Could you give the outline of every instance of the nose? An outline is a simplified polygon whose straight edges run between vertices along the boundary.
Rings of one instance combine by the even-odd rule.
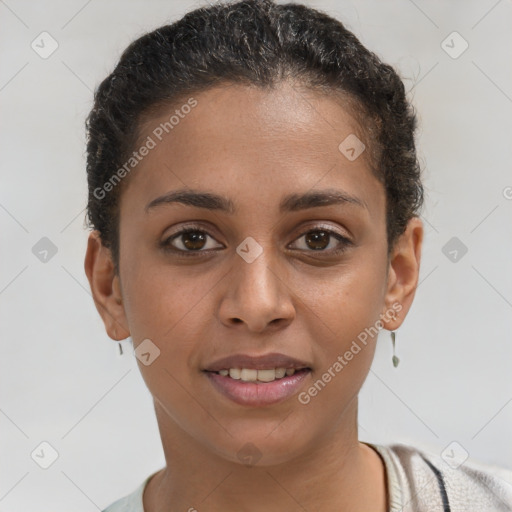
[[[228,327],[238,326],[240,330],[244,328],[252,332],[270,331],[283,328],[291,323],[295,315],[295,309],[292,298],[294,294],[286,278],[286,273],[280,265],[270,256],[271,251],[267,249],[255,260],[249,263],[237,255],[231,271],[227,276],[218,312],[221,322]]]

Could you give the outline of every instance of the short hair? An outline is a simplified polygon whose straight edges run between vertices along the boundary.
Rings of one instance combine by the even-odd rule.
[[[395,70],[370,51],[339,21],[321,11],[296,3],[276,4],[271,0],[244,0],[211,5],[191,11],[175,22],[145,34],[131,43],[122,54],[113,72],[102,81],[94,92],[94,104],[86,120],[88,195],[87,214],[88,226],[99,231],[103,245],[110,249],[117,274],[119,270],[119,200],[126,178],[106,194],[97,194],[129,157],[139,137],[143,119],[155,114],[161,107],[175,103],[193,92],[201,92],[221,84],[240,84],[270,89],[288,79],[299,85],[342,100],[367,136],[367,146],[372,170],[384,186],[386,198],[386,226],[388,253],[413,216],[417,216],[423,202],[423,191],[414,138],[417,123],[414,108],[407,100],[403,82]]]

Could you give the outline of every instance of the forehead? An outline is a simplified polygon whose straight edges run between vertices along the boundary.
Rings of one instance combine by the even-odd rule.
[[[129,180],[127,189],[123,196],[129,196],[130,204],[146,202],[174,189],[191,188],[218,192],[229,197],[236,203],[251,204],[258,199],[267,206],[272,202],[282,204],[282,197],[291,193],[303,193],[314,188],[340,188],[360,197],[365,203],[374,203],[377,211],[381,206],[374,196],[384,193],[382,187],[370,170],[367,156],[363,150],[359,158],[350,159],[338,147],[346,140],[365,140],[357,122],[339,100],[283,82],[276,89],[264,89],[242,85],[223,85],[186,97],[181,101],[165,107],[141,124],[139,144],[153,147],[141,158]]]

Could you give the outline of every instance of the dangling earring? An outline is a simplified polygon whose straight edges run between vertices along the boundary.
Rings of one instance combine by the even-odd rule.
[[[118,344],[120,355],[123,355],[123,352],[121,343],[118,340]],[[118,328],[114,327],[114,337],[117,337],[117,329]]]
[[[120,355],[123,355],[123,351],[122,346],[120,342],[118,342],[118,344]],[[118,305],[122,304],[122,298],[120,298],[116,297],[116,302]],[[115,330],[115,334],[117,335],[117,333]]]
[[[396,355],[395,352],[395,340],[396,336],[394,331],[391,331],[391,337],[393,348],[393,354],[392,361],[395,368],[398,366],[400,360],[399,359]]]

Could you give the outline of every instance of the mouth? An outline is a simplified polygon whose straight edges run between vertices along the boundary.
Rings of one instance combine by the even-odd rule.
[[[202,370],[212,387],[221,397],[226,398],[240,406],[255,408],[271,406],[285,401],[297,394],[307,381],[312,371],[309,367],[297,368],[277,368],[256,370],[256,369],[239,368],[224,369],[217,371]]]
[[[272,376],[272,372],[277,372],[278,378],[284,377],[287,371],[296,370],[300,370],[306,368],[312,368],[311,363],[280,353],[269,353],[262,355],[235,354],[219,359],[207,365],[202,369],[212,372],[223,372],[224,377],[227,371],[230,377],[238,380],[239,376],[237,372],[243,372],[244,379],[252,379],[254,376],[254,371],[262,371],[261,375],[263,379]],[[284,368],[285,373],[281,374]]]
[[[269,353],[264,355],[235,354],[217,360],[202,369],[212,387],[224,397],[240,405],[255,407],[262,407],[281,402],[296,394],[305,381],[313,371],[313,367],[309,362],[297,359],[281,353]]]
[[[213,373],[233,380],[237,380],[243,382],[249,382],[268,383],[298,374],[307,373],[312,369],[308,367],[292,368],[279,367],[277,368],[258,369],[252,368],[227,368],[216,371],[206,370],[202,370],[208,373]]]

